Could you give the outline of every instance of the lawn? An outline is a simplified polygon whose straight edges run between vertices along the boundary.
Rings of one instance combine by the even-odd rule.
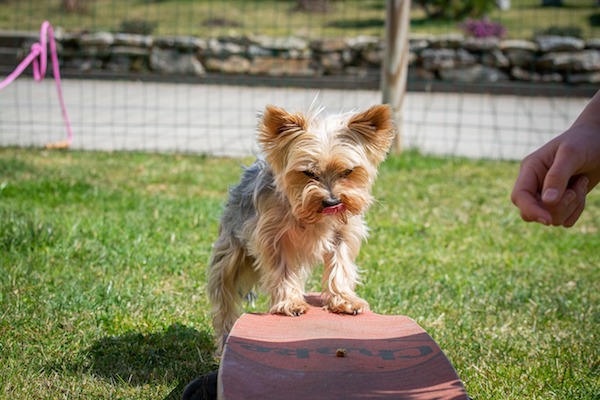
[[[261,34],[277,36],[297,35],[311,37],[335,36],[352,37],[362,35],[383,36],[385,9],[385,0],[356,0],[330,1],[331,11],[325,14],[310,14],[294,11],[297,0],[229,0],[225,1],[155,0],[132,1],[96,0],[80,0],[84,7],[80,12],[66,13],[60,9],[61,0],[2,0],[0,10],[0,29],[37,31],[42,21],[47,18],[56,26],[71,31],[123,31],[122,23],[143,21],[155,29],[153,33],[163,35],[196,35],[202,37]],[[505,12],[495,8],[488,17],[503,24],[507,27],[509,38],[532,38],[535,32],[552,27],[579,27],[585,37],[599,37],[600,12],[596,0],[563,0],[564,7],[541,7],[542,0],[512,0],[510,9]],[[456,21],[436,21],[425,18],[423,11],[414,6],[411,15],[411,32],[439,34],[459,31]]]
[[[205,269],[228,187],[237,181],[241,160],[195,156],[10,149],[0,149],[0,398],[137,399],[177,398],[186,382],[214,367],[205,283]],[[472,397],[479,399],[597,399],[600,392],[599,316],[599,262],[600,192],[592,193],[582,219],[570,230],[523,223],[508,198],[518,163],[429,157],[410,152],[384,162],[375,190],[378,201],[367,214],[372,236],[360,254],[359,263],[364,269],[364,284],[358,291],[377,313],[410,315],[431,334],[453,363]],[[306,289],[319,291],[319,277],[313,275]]]

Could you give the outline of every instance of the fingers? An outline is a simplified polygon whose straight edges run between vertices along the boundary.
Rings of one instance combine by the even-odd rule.
[[[538,187],[536,183],[526,181],[532,179],[532,174],[527,171],[520,173],[511,196],[512,201],[521,210],[521,217],[524,221],[531,222],[537,222],[547,225],[562,226],[569,227],[574,225],[579,218],[585,206],[585,201],[588,189],[588,185],[589,181],[587,177],[581,176],[574,179],[569,187],[564,190],[560,198],[553,199],[552,203],[546,202],[543,196],[538,193],[531,193],[529,188]]]
[[[575,183],[573,187],[573,192],[575,193],[574,208],[571,212],[564,212],[569,215],[566,218],[563,222],[562,225],[566,227],[571,227],[576,223],[583,211],[585,206],[586,197],[588,190],[588,186],[589,180],[585,177],[580,177]]]
[[[568,218],[564,221],[562,225],[565,227],[571,227],[576,223],[583,211],[585,206],[585,198],[583,202],[578,203],[576,208]]]
[[[519,209],[523,220],[529,222],[536,221],[548,226],[552,221],[552,216],[544,207],[540,197],[539,189],[542,185],[544,176],[546,169],[538,158],[528,157],[523,162],[518,176],[511,194],[511,200]]]
[[[551,215],[551,225],[558,226],[564,225],[564,224],[575,212],[579,205],[575,191],[568,189],[564,193],[563,197],[555,204],[547,206],[549,211]]]
[[[577,154],[576,150],[567,145],[561,145],[558,148],[553,162],[548,170],[543,182],[542,195],[542,201],[549,205],[556,204],[564,199],[565,191],[569,184],[570,179],[575,175],[581,161]]]
[[[517,193],[513,192],[513,197],[512,195],[513,202],[520,210],[522,219],[527,222],[538,222],[547,225],[552,224],[552,216],[549,211],[544,208],[540,200],[524,190],[523,192]]]
[[[551,224],[555,226],[561,226],[570,227],[574,225],[579,218],[585,206],[585,202],[586,198],[588,181],[587,177],[578,177],[570,188],[566,189],[561,199],[553,204],[549,205],[545,203],[545,207],[549,212],[551,216]]]

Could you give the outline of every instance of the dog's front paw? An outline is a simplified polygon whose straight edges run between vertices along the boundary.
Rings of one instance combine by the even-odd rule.
[[[352,295],[334,295],[336,296],[331,296],[327,302],[327,307],[331,312],[338,313],[350,314],[355,315],[362,313],[365,311],[369,310],[369,306],[366,301],[356,296]]]
[[[303,300],[283,300],[274,305],[271,309],[270,313],[278,314],[282,314],[292,316],[299,316],[305,313],[309,310],[309,305]]]

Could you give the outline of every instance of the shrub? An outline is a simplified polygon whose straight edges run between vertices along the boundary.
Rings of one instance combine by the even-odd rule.
[[[138,34],[145,35],[150,35],[154,31],[157,26],[157,23],[143,20],[132,19],[134,20],[125,20],[121,22],[120,31],[124,33]]]
[[[494,22],[490,20],[486,17],[478,20],[474,19],[468,19],[459,25],[459,27],[466,35],[479,38],[493,37],[502,38],[506,34],[506,30],[504,26],[500,23]]]
[[[536,31],[536,36],[541,36],[546,35],[572,37],[583,38],[583,31],[580,27],[574,26],[552,26],[545,29]]]

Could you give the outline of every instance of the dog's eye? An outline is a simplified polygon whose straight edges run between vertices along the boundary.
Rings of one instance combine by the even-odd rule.
[[[343,178],[344,176],[344,178],[349,176],[353,171],[352,169],[348,169],[344,171],[341,175]]]
[[[306,171],[302,171],[304,175],[305,175],[311,179],[316,180],[318,181],[319,179],[314,173],[308,170],[304,170]]]

